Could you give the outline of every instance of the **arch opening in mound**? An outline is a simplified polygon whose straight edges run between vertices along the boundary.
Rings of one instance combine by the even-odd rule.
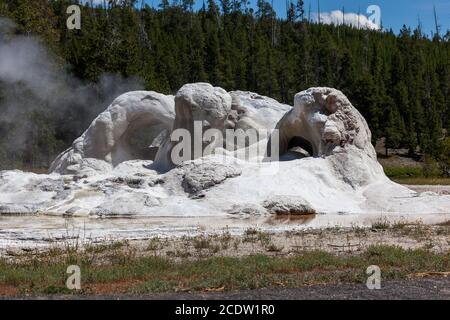
[[[359,112],[354,108],[342,92],[331,88],[311,88],[296,94],[294,108],[289,111],[277,124],[280,157],[288,152],[294,147],[299,147],[308,152],[310,156],[317,157],[325,157],[354,148],[358,149],[373,159],[376,159],[376,154],[371,142],[371,134],[366,122]],[[268,147],[275,141],[276,136],[272,136],[269,140]]]
[[[162,141],[168,135],[168,131],[165,125],[161,122],[150,121],[151,119],[141,119],[130,124],[128,127],[112,150],[112,164],[115,166],[125,161],[132,160],[150,160],[153,162],[159,149]]]
[[[102,113],[93,121],[85,133],[73,143],[72,147],[61,154],[57,157],[50,168],[50,172],[65,173],[71,173],[79,171],[81,165],[85,159],[95,159],[96,163],[103,162],[113,167],[130,160],[154,160],[160,146],[172,128],[175,116],[173,96],[166,96],[155,92],[138,91],[127,93],[119,97]]]
[[[301,136],[294,136],[288,142],[286,150],[280,153],[280,161],[290,161],[304,158],[313,157],[314,153],[314,149],[312,143]]]
[[[288,153],[294,154],[298,158],[304,158],[311,157],[314,155],[313,146],[310,141],[300,136],[294,136],[290,141],[288,145]]]

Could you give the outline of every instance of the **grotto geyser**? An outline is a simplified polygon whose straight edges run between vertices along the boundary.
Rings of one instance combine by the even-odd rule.
[[[0,214],[30,214],[102,217],[125,216],[251,216],[333,214],[364,214],[368,213],[399,214],[450,214],[450,196],[415,192],[388,180],[377,160],[375,151],[371,143],[371,133],[365,120],[340,91],[329,88],[312,88],[296,94],[293,108],[255,93],[239,91],[229,92],[205,83],[184,85],[174,97],[152,92],[139,91],[127,93],[119,97],[102,113],[96,118],[82,136],[75,140],[70,148],[59,155],[51,166],[49,174],[35,174],[16,170],[0,172]],[[196,137],[195,129],[199,122],[202,130],[214,130],[208,142],[202,140],[200,154],[194,150],[182,163],[174,162],[172,155],[177,143],[173,138],[173,133],[182,129]],[[237,143],[231,151],[217,134],[249,130],[268,133]],[[277,150],[276,157],[268,156],[268,150]],[[246,158],[238,155],[247,154],[256,155]]]

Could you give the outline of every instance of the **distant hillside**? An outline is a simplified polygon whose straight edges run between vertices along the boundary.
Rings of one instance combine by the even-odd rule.
[[[67,6],[78,1],[56,0],[0,0],[0,14],[16,21],[18,34],[33,34],[41,37],[57,58],[55,64],[60,67],[67,63],[70,74],[83,81],[98,83],[108,74],[119,74],[124,78],[139,77],[146,89],[172,94],[185,83],[206,81],[229,90],[250,90],[292,104],[295,93],[313,86],[329,86],[342,90],[366,118],[373,133],[373,142],[385,136],[387,148],[407,148],[412,153],[418,149],[448,167],[449,139],[445,139],[450,125],[450,33],[430,40],[417,27],[414,31],[404,27],[400,33],[371,31],[342,26],[311,24],[304,19],[302,6],[293,7],[286,20],[278,19],[268,2],[262,1],[256,11],[243,9],[242,1],[220,1],[220,5],[211,0],[198,12],[191,11],[191,0],[178,1],[179,5],[170,5],[165,0],[159,10],[149,7],[136,9],[136,1],[119,1],[107,8],[82,7],[82,30],[71,31],[66,29]],[[48,165],[53,156],[69,145],[87,126],[96,112],[103,108],[100,103],[111,99],[110,92],[104,92],[104,86],[97,86],[94,92],[102,97],[97,97],[94,106],[86,105],[86,101],[71,101],[71,108],[60,107],[65,112],[45,112],[48,103],[36,103],[20,116],[29,123],[25,141],[34,148],[16,148],[11,135],[21,124],[15,119],[0,117],[0,162],[5,166],[27,165],[32,167]],[[20,99],[28,89],[16,82],[14,93],[10,90],[11,83],[3,81],[0,73],[0,98],[8,93],[8,102],[16,95]],[[0,100],[0,109],[12,108]],[[33,101],[42,101],[36,96]]]

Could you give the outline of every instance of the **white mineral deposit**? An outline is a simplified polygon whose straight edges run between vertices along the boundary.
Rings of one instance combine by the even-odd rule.
[[[48,174],[37,174],[15,170],[0,172],[0,218],[2,222],[2,241],[39,240],[61,236],[69,224],[95,237],[113,236],[135,238],[154,235],[179,234],[194,232],[214,232],[227,226],[235,233],[251,225],[276,231],[292,228],[362,225],[379,218],[420,220],[427,224],[448,220],[450,215],[450,196],[429,192],[415,192],[388,179],[385,175],[371,143],[371,133],[366,121],[341,91],[329,88],[312,88],[296,94],[293,108],[255,93],[238,91],[228,92],[205,83],[184,85],[175,96],[167,96],[154,92],[129,92],[117,98],[68,149],[56,158]],[[177,145],[172,133],[182,128],[196,137],[195,126],[200,120],[201,130],[224,133],[251,129],[278,133],[258,136],[256,141],[242,144],[230,151],[221,140],[209,141],[209,154],[204,154],[205,140],[200,141],[200,154],[194,152],[182,163],[173,162],[173,152]],[[309,217],[306,223],[273,223],[273,216]],[[278,148],[277,158],[266,156],[274,143]],[[239,156],[254,149],[259,150],[256,157],[243,158]]]

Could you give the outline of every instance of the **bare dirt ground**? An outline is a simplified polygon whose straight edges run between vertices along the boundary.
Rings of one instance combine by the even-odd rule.
[[[443,278],[413,279],[414,280],[393,281],[385,282],[379,290],[370,290],[363,284],[345,284],[319,285],[297,288],[288,288],[284,289],[276,288],[271,288],[225,293],[178,294],[140,297],[137,298],[152,299],[161,299],[178,300],[189,299],[200,300],[204,299],[208,300],[212,299],[227,300],[359,300],[402,300],[409,299],[432,300],[450,300],[450,278]]]
[[[404,280],[382,282],[381,289],[375,290],[369,290],[365,284],[329,284],[308,286],[297,288],[267,288],[252,290],[240,290],[228,292],[210,292],[192,293],[186,292],[162,294],[142,295],[112,295],[82,296],[66,295],[22,297],[18,299],[55,300],[138,300],[242,300],[246,301],[253,300],[450,300],[450,277],[429,277]]]

